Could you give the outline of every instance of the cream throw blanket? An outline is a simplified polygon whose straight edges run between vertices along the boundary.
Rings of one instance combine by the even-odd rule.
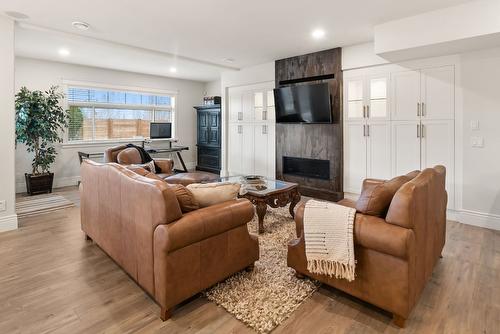
[[[337,278],[343,278],[349,281],[353,281],[355,277],[355,266],[353,232],[355,214],[356,210],[352,208],[342,206],[334,203],[310,200],[306,203],[303,221],[307,264],[307,269],[312,273],[326,275]]]

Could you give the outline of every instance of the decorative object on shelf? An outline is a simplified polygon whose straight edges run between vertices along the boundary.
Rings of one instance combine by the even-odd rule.
[[[207,96],[203,98],[203,104],[204,106],[219,105],[221,104],[221,97],[219,96]]]
[[[221,164],[221,109],[220,105],[212,105],[198,106],[194,107],[197,112],[197,163],[196,170],[204,171],[213,173],[220,174]]]
[[[26,87],[22,87],[15,97],[16,119],[16,142],[26,144],[28,152],[34,153],[31,173],[25,173],[27,191],[29,195],[41,193],[52,192],[54,174],[49,171],[50,166],[55,160],[57,153],[53,143],[64,141],[61,134],[68,127],[69,114],[69,110],[64,110],[59,102],[64,98],[64,93],[58,92],[58,86],[53,86],[45,92],[39,91],[30,91]]]

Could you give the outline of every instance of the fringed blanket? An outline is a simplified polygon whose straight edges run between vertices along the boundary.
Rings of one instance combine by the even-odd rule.
[[[322,202],[313,200],[309,200],[306,204],[303,221],[307,264],[307,269],[312,273],[326,275],[337,278],[343,278],[349,281],[353,281],[355,277],[355,266],[353,233],[355,213],[355,209],[328,202]]]

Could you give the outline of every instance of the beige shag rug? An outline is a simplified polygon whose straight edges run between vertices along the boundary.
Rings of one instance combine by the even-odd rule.
[[[294,310],[314,292],[318,289],[319,283],[306,279],[297,279],[294,275],[294,270],[287,267],[287,242],[296,237],[295,230],[295,224],[288,211],[288,207],[275,209],[269,208],[264,221],[265,233],[259,235],[260,253],[260,259],[255,264],[253,272],[239,272],[205,292],[207,298],[224,308],[238,319],[259,333],[268,333],[289,317]],[[256,234],[257,228],[257,216],[249,224],[250,233]]]

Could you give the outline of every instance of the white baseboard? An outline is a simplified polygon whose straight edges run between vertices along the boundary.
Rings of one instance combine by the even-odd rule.
[[[17,229],[18,228],[18,224],[17,215],[15,214],[13,215],[6,216],[4,217],[0,217],[0,232],[3,232]]]
[[[459,210],[456,215],[456,219],[448,218],[454,220],[455,220],[461,223],[486,228],[497,230],[500,230],[500,215],[490,214],[468,210]]]

